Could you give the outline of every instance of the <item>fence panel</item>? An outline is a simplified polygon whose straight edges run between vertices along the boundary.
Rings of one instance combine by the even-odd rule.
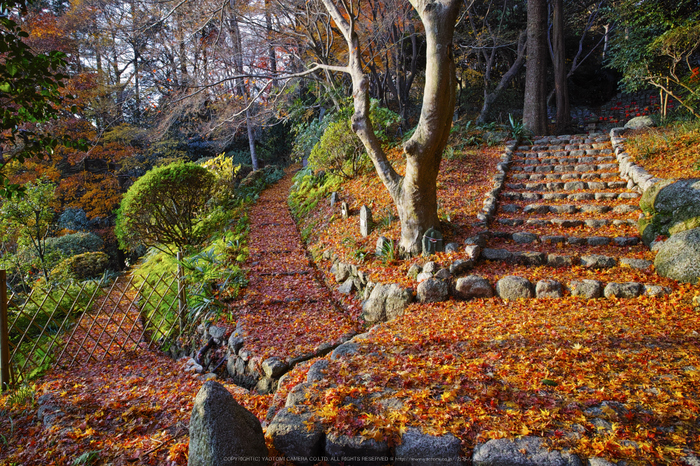
[[[0,299],[4,305],[0,327],[0,371],[2,387],[14,386],[35,376],[52,366],[66,367],[119,356],[124,352],[145,349],[166,351],[173,355],[191,351],[195,343],[192,336],[199,319],[208,309],[208,302],[196,299],[202,288],[201,284],[190,290],[189,297],[192,302],[188,304],[184,281],[175,274],[151,275],[139,278],[132,275],[119,277],[109,288],[103,282],[84,282],[80,284],[55,285],[45,289],[36,288],[27,296],[13,295],[7,300],[4,271],[0,271],[0,288],[4,294]]]

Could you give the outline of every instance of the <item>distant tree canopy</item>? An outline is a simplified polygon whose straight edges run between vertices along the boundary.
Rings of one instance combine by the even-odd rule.
[[[60,70],[65,66],[65,55],[60,52],[37,53],[23,41],[29,36],[12,17],[12,13],[24,7],[23,2],[14,0],[1,0],[0,5],[0,77],[0,196],[9,197],[21,191],[21,185],[9,182],[4,167],[11,161],[21,162],[30,157],[41,157],[52,150],[58,143],[57,139],[43,132],[40,127],[41,123],[57,116],[55,108],[61,101],[59,89],[66,77]]]
[[[124,196],[118,211],[115,232],[122,248],[132,250],[139,246],[153,247],[173,255],[179,251],[201,243],[210,233],[210,225],[206,217],[207,201],[211,198],[215,184],[215,177],[208,169],[194,163],[177,162],[169,165],[152,169],[134,183]]]

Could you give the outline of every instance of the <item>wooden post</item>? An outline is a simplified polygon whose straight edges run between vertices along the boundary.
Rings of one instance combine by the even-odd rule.
[[[0,269],[0,392],[9,388],[10,384],[9,338],[8,327],[8,313],[6,271]]]
[[[180,327],[180,335],[184,332],[183,318],[186,310],[187,305],[185,292],[185,288],[184,277],[185,279],[184,269],[181,262],[183,259],[183,255],[182,251],[177,251],[178,269],[178,315]]]

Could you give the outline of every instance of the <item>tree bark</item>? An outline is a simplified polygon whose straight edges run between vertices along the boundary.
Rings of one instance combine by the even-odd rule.
[[[436,182],[443,151],[447,143],[454,113],[456,81],[452,39],[460,4],[459,0],[410,0],[425,27],[426,35],[426,67],[422,109],[417,128],[411,138],[404,146],[404,154],[406,158],[406,174],[402,178],[395,170],[387,158],[373,129],[369,116],[370,101],[369,90],[369,78],[364,72],[361,60],[359,39],[354,25],[358,15],[351,4],[343,15],[338,6],[331,0],[322,0],[342,33],[348,45],[349,57],[348,66],[337,69],[349,73],[353,83],[354,113],[352,117],[352,128],[361,140],[374,164],[376,171],[392,198],[397,208],[401,224],[400,252],[404,255],[416,255],[420,253],[422,236],[431,227],[438,228]]]
[[[526,79],[524,104],[523,121],[525,128],[537,135],[547,134],[546,82],[547,60],[547,9],[546,0],[527,0],[527,46]]]
[[[567,73],[565,55],[564,24],[564,11],[563,0],[553,0],[554,5],[552,23],[552,57],[555,79],[555,85],[557,116],[556,115],[557,129],[557,133],[560,134],[566,130],[570,125],[571,121],[567,79]]]

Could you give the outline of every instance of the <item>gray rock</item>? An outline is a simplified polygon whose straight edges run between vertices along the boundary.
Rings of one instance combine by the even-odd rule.
[[[395,448],[395,455],[394,466],[432,466],[459,465],[463,464],[461,458],[461,441],[453,435],[449,434],[441,436],[434,436],[421,433],[420,429],[410,428],[401,436],[402,443]]]
[[[268,377],[263,377],[258,380],[256,384],[255,389],[259,394],[269,394],[275,392],[276,388],[277,381]]]
[[[581,208],[581,212],[586,213],[601,214],[609,212],[611,207],[604,205],[586,204],[588,205],[582,205]]]
[[[460,247],[459,243],[452,242],[445,244],[445,252],[447,253],[451,253],[458,252]]]
[[[336,192],[332,192],[329,198],[329,204],[332,209],[338,201],[338,193]]]
[[[535,437],[523,437],[513,440],[506,439],[490,440],[475,447],[472,459],[473,466],[583,466],[581,460],[576,456],[566,452],[550,451],[543,445],[542,439]]]
[[[487,235],[483,234],[480,234],[470,237],[465,240],[465,245],[467,246],[472,245],[476,245],[480,247],[480,248],[484,248],[486,246],[487,242]]]
[[[507,213],[514,213],[520,211],[520,207],[518,205],[514,204],[504,204],[500,207],[502,212]]]
[[[434,277],[437,279],[444,280],[448,280],[450,279],[452,275],[449,268],[442,268],[435,273]]]
[[[670,288],[658,285],[645,285],[644,295],[651,297],[657,297],[667,295],[671,293],[671,289]]]
[[[526,214],[541,214],[543,215],[549,213],[550,209],[548,205],[544,204],[531,204],[524,207],[523,212]]]
[[[481,253],[481,258],[485,260],[498,261],[506,261],[511,260],[513,255],[510,251],[503,249],[484,248]]]
[[[467,255],[469,259],[476,260],[478,259],[481,253],[482,249],[482,247],[474,244],[475,245],[466,245],[464,249],[465,254]]]
[[[285,406],[288,407],[299,405],[304,403],[309,393],[312,383],[307,382],[301,383],[291,388],[287,395]]]
[[[537,282],[535,289],[537,298],[561,298],[563,295],[563,291],[561,283],[555,280],[551,279],[544,279]]]
[[[355,286],[353,278],[349,278],[337,289],[339,293],[347,295],[351,294]]]
[[[455,293],[456,297],[461,299],[484,298],[489,298],[494,296],[494,291],[489,281],[482,277],[477,275],[468,275],[470,276],[459,278],[455,284]]]
[[[263,371],[267,377],[272,378],[278,378],[285,373],[288,369],[288,364],[279,358],[275,357],[271,357],[263,361],[261,366]]]
[[[585,182],[577,181],[571,181],[573,182],[568,182],[564,184],[564,189],[568,191],[577,191],[586,189],[587,185]]]
[[[513,241],[520,244],[526,244],[534,242],[539,239],[538,235],[532,233],[526,232],[517,232],[512,235]]]
[[[435,274],[441,267],[439,263],[432,261],[431,261],[424,264],[423,267],[422,271],[426,273]]]
[[[219,327],[214,325],[210,325],[208,329],[208,332],[211,337],[220,342],[222,342],[223,339],[226,333],[227,329],[223,327]]]
[[[545,253],[538,252],[532,251],[527,251],[525,252],[517,252],[513,254],[513,260],[515,263],[523,265],[529,267],[535,267],[546,264],[546,257]]]
[[[588,299],[592,299],[601,298],[603,291],[603,287],[601,282],[596,280],[583,280],[579,281],[574,281],[569,284],[569,288],[572,296]]]
[[[470,259],[467,260],[457,259],[450,265],[449,270],[450,274],[454,275],[458,275],[463,273],[470,269],[474,266],[474,260]]]
[[[547,254],[547,265],[551,267],[572,267],[576,262],[575,258],[572,256],[556,254]]]
[[[342,218],[346,219],[349,218],[349,209],[348,204],[344,201],[342,202],[341,203],[341,214]]]
[[[373,439],[363,439],[359,437],[351,437],[344,435],[337,436],[331,433],[326,436],[325,449],[325,455],[337,461],[331,461],[331,464],[343,464],[349,466],[380,466],[388,463],[390,451],[386,442],[379,442]]]
[[[336,360],[350,356],[358,353],[360,346],[358,343],[347,342],[340,345],[332,351],[330,359],[332,360]]]
[[[545,244],[552,244],[563,243],[566,241],[566,237],[559,235],[546,235],[540,237],[541,242]]]
[[[242,337],[232,334],[229,338],[228,343],[228,347],[230,351],[234,354],[236,354],[242,347],[244,343],[244,339]]]
[[[312,364],[309,369],[307,373],[307,383],[313,383],[318,382],[325,378],[327,368],[329,364],[329,361],[325,359],[320,359]]]
[[[499,297],[506,300],[512,300],[532,298],[534,295],[535,291],[534,287],[530,281],[522,277],[516,276],[507,276],[500,279],[496,284],[496,292]]]
[[[410,290],[403,288],[396,284],[377,284],[372,291],[369,297],[363,305],[362,318],[369,323],[385,322],[394,319],[403,314],[404,310],[413,300],[413,295]]]
[[[605,286],[604,295],[607,299],[612,297],[621,298],[634,298],[640,296],[644,292],[644,288],[642,284],[634,282],[619,283],[611,282]]]
[[[650,116],[640,116],[630,119],[624,126],[624,128],[629,129],[638,129],[656,126],[652,117]]]
[[[696,284],[700,276],[700,227],[695,229],[687,230],[673,235],[659,247],[654,263],[657,274],[676,280],[687,283]]]
[[[443,281],[436,278],[430,278],[418,284],[417,291],[417,300],[422,303],[440,302],[447,300],[449,293],[449,286]]]
[[[295,414],[291,408],[285,407],[277,413],[267,429],[267,433],[276,449],[288,458],[295,458],[294,464],[307,465],[317,463],[310,459],[322,456],[324,435],[322,427],[318,421],[314,421],[310,413]]]
[[[567,204],[564,204],[560,205],[555,205],[549,206],[549,208],[552,213],[561,214],[572,214],[577,212],[578,210],[576,206],[575,205]]]
[[[416,280],[419,284],[420,283],[430,278],[433,278],[433,274],[431,273],[425,272],[421,272],[416,276]]]
[[[417,275],[421,273],[422,269],[422,268],[419,264],[416,263],[412,264],[407,273],[408,278],[416,279]]]
[[[363,205],[360,209],[360,232],[363,237],[367,237],[371,233],[373,226],[373,222],[371,209],[368,207]]]
[[[603,458],[598,457],[588,458],[588,466],[615,466],[616,463],[613,463]]]
[[[588,245],[593,246],[602,246],[610,244],[611,240],[609,237],[595,236],[591,237],[590,236],[587,240]]]
[[[639,243],[639,237],[632,236],[630,237],[615,237],[613,240],[615,244],[616,245],[622,247],[633,246]]]
[[[236,402],[231,394],[220,384],[214,381],[206,381],[199,391],[194,401],[189,430],[189,466],[216,466],[230,462],[230,458],[251,458],[245,463],[253,465],[266,465],[264,458],[268,456],[268,451],[260,422],[254,415]]]
[[[337,283],[343,283],[347,281],[351,277],[352,271],[352,265],[341,262],[337,262],[332,266],[336,269],[330,269],[334,273],[334,277]]]
[[[588,219],[586,220],[585,221],[585,225],[591,228],[596,228],[594,229],[600,228],[607,225],[609,220],[605,219]]]
[[[629,258],[620,258],[619,262],[621,266],[625,266],[636,269],[642,270],[646,270],[650,269],[654,262],[648,260]]]
[[[599,269],[615,267],[617,265],[617,261],[612,257],[601,255],[593,254],[595,255],[588,255],[580,257],[580,263],[582,267],[587,268]]]

